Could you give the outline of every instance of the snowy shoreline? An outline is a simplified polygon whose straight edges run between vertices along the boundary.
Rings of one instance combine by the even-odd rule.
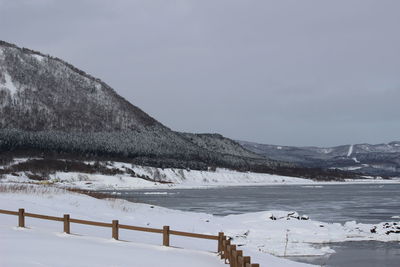
[[[69,173],[58,172],[52,175],[50,181],[34,181],[26,177],[22,174],[18,177],[13,177],[7,174],[0,182],[1,183],[41,184],[49,184],[56,185],[61,188],[73,188],[92,191],[111,190],[162,190],[185,189],[206,189],[230,187],[243,187],[266,186],[309,186],[311,187],[335,185],[378,184],[400,184],[399,178],[389,180],[379,179],[367,179],[353,180],[349,179],[342,182],[338,181],[315,181],[299,178],[274,176],[272,181],[262,182],[254,181],[244,182],[228,182],[224,181],[218,182],[200,182],[164,183],[147,181],[139,178],[135,179],[131,177],[115,176],[111,176],[96,174],[87,174],[68,172]]]
[[[365,184],[369,183],[380,184],[395,184],[400,183],[400,178],[388,180],[368,178],[357,180],[347,179],[344,181],[324,181],[320,182],[302,178],[282,176],[272,174],[245,172],[241,172],[225,169],[218,168],[214,170],[202,171],[171,168],[159,168],[129,164],[120,162],[103,162],[105,168],[112,170],[117,170],[122,173],[114,175],[93,174],[74,172],[55,172],[48,175],[48,180],[40,181],[36,181],[28,178],[33,174],[26,172],[16,172],[4,175],[0,181],[5,182],[49,184],[53,184],[63,187],[72,187],[87,190],[118,190],[163,189],[193,189],[238,186],[263,186],[286,185],[318,185]],[[14,163],[18,163],[29,159],[16,159]],[[86,164],[95,164],[92,162],[86,162]]]

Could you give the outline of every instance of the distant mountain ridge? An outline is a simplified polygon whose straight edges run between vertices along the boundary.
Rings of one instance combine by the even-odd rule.
[[[261,144],[244,141],[238,141],[243,147],[260,155],[272,160],[290,162],[305,167],[332,169],[337,169],[362,173],[368,175],[396,176],[400,177],[400,141],[395,141],[385,144],[378,144],[374,145],[368,144],[345,145],[325,148],[317,147],[304,147],[284,146]]]

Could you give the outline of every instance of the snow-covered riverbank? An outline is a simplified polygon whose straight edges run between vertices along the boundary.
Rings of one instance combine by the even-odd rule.
[[[301,264],[285,260],[271,255],[285,256],[302,255],[320,255],[333,252],[327,243],[332,242],[370,240],[389,241],[400,241],[400,222],[383,223],[375,225],[350,222],[344,224],[318,222],[293,212],[277,211],[269,211],[226,216],[222,217],[202,213],[184,212],[143,204],[133,203],[122,200],[113,199],[109,200],[100,200],[46,186],[33,186],[30,190],[18,192],[4,192],[0,193],[1,208],[14,210],[23,207],[28,211],[58,216],[68,213],[77,218],[105,221],[117,219],[126,224],[154,227],[161,227],[165,225],[170,225],[172,229],[193,232],[213,234],[223,231],[233,238],[233,243],[238,244],[245,254],[252,256],[253,261],[259,263],[263,266],[301,266]],[[215,250],[215,242],[203,240],[194,240],[178,237],[173,237],[170,243],[174,246],[211,251]],[[142,243],[142,242],[154,245],[159,245],[162,239],[159,235],[137,232],[122,231],[121,239]],[[109,246],[110,230],[74,225],[72,231],[78,234],[106,239],[92,242],[105,242]],[[61,231],[62,224],[54,222],[45,222],[32,219],[28,219],[27,224],[33,229],[25,231],[50,231],[55,239],[61,237],[56,233]],[[0,235],[3,241],[3,237],[21,233],[15,230],[16,218],[12,216],[2,215],[0,222]],[[6,256],[3,251],[7,250],[0,249],[0,259]]]
[[[251,186],[258,185],[313,184],[328,184],[343,183],[345,182],[317,182],[307,179],[260,173],[242,172],[219,168],[206,171],[166,168],[165,169],[118,162],[103,162],[104,166],[111,170],[117,170],[121,172],[120,174],[111,175],[71,172],[56,172],[48,175],[48,180],[42,181],[36,181],[28,178],[33,175],[28,172],[16,172],[4,175],[0,181],[7,182],[50,184],[56,184],[60,186],[92,190],[117,189],[154,189],[158,188],[162,189],[175,188],[203,188],[225,186]],[[400,179],[387,180],[367,178],[362,180],[345,180],[346,183],[400,183]],[[18,159],[17,164],[25,159]],[[96,164],[93,162],[85,162],[88,164]]]

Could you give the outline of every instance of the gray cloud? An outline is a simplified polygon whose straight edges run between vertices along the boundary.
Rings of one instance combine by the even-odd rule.
[[[255,1],[204,1],[182,0],[123,1],[87,0],[82,1],[30,0],[0,0],[0,39],[60,57],[105,81],[130,101],[173,129],[194,132],[218,132],[230,137],[267,143],[294,145],[329,145],[364,142],[376,143],[399,139],[400,127],[400,33],[399,1],[346,0],[328,1],[311,0]]]

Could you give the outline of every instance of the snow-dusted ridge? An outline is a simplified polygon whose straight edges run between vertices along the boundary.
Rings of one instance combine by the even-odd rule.
[[[332,147],[307,147],[281,146],[255,143],[243,141],[238,141],[243,147],[256,153],[264,156],[270,159],[295,163],[300,166],[307,167],[329,169],[336,169],[374,176],[382,176],[393,177],[400,176],[400,162],[399,158],[400,152],[400,142],[396,141],[380,144],[351,144]],[[354,170],[353,166],[360,167]]]

